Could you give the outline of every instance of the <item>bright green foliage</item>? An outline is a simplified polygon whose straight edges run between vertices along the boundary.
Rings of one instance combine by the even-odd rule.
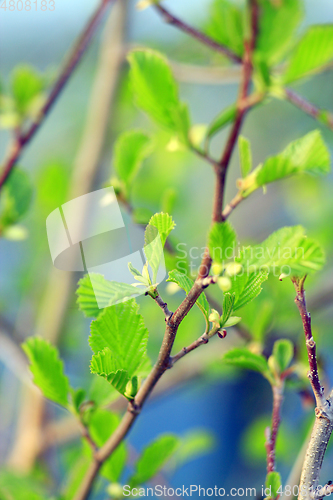
[[[89,430],[92,438],[97,445],[99,447],[103,446],[108,439],[118,426],[120,421],[119,416],[107,410],[98,409],[98,410],[94,412],[89,422]],[[125,444],[123,441],[108,459],[104,463],[101,470],[102,475],[111,482],[115,482],[118,481],[126,463],[127,453]]]
[[[175,435],[167,434],[158,438],[146,447],[135,465],[136,472],[128,482],[132,485],[137,485],[145,483],[157,474],[175,452],[179,444],[179,440]]]
[[[174,207],[177,197],[177,192],[175,189],[171,188],[167,188],[164,192],[162,197],[161,204],[161,211],[168,214],[173,212]]]
[[[32,477],[21,474],[16,474],[12,472],[6,471],[3,469],[0,474],[0,496],[1,500],[46,500],[45,493],[38,482]]]
[[[233,294],[228,293],[224,293],[223,300],[223,311],[222,316],[220,322],[220,326],[222,327],[226,324],[230,317],[233,310],[233,308],[235,300],[235,295]]]
[[[280,2],[274,2],[270,0],[260,0],[260,10],[261,14],[259,18],[259,34],[256,46],[256,51],[270,66],[279,62],[283,57],[291,44],[295,30],[300,22],[302,15],[302,9],[300,0],[284,0]]]
[[[268,274],[265,272],[257,272],[249,273],[245,272],[232,277],[231,280],[232,286],[229,293],[234,295],[235,297],[233,308],[234,311],[244,306],[258,296],[262,289],[261,284],[268,279]]]
[[[183,143],[188,144],[188,134],[190,126],[189,119],[189,114],[187,106],[179,100],[178,93],[178,88],[169,66],[164,56],[157,52],[152,50],[135,50],[130,53],[128,57],[130,65],[130,75],[131,83],[137,105],[161,126],[176,134]]]
[[[23,170],[17,167],[16,167],[11,174],[1,190],[0,203],[0,228],[4,228],[17,222],[24,216],[30,206],[32,200],[33,190],[28,174]]]
[[[209,432],[204,429],[194,430],[189,432],[181,439],[178,447],[174,456],[177,466],[179,466],[185,463],[211,451],[214,446],[214,436]]]
[[[249,140],[243,137],[244,136],[239,136],[238,142],[239,152],[240,162],[242,177],[245,177],[251,172],[252,168],[252,157],[251,148]]]
[[[44,339],[37,337],[30,337],[21,345],[29,359],[30,363],[30,369],[33,375],[33,381],[41,390],[45,397],[65,407],[68,407],[68,401],[69,383],[68,378],[64,375],[63,364],[59,358],[57,349]]]
[[[107,406],[113,401],[119,397],[118,391],[107,382],[107,380],[99,376],[93,376],[92,379],[91,384],[89,388],[88,395],[88,400],[94,402],[96,406],[102,407]]]
[[[102,313],[105,307],[112,305],[122,299],[138,294],[138,289],[131,285],[124,283],[120,283],[112,281],[107,281],[102,275],[94,273],[87,274],[78,282],[79,286],[76,292],[78,296],[77,302],[84,315],[88,317],[98,317],[100,313]],[[99,306],[97,302],[95,294],[96,292],[99,302]]]
[[[75,461],[71,466],[66,482],[64,486],[64,491],[61,497],[61,500],[72,500],[77,492],[83,480],[86,475],[91,463],[91,458],[86,456],[85,454],[81,454]]]
[[[236,115],[237,109],[235,104],[232,104],[220,112],[213,120],[209,125],[206,132],[206,139],[210,139],[222,129],[234,120]]]
[[[12,75],[12,83],[11,81],[12,92],[15,102],[16,108],[19,114],[23,116],[28,112],[29,107],[32,103],[33,99],[37,97],[42,91],[44,86],[44,82],[42,76],[32,67],[28,65],[20,65],[15,68]]]
[[[74,410],[75,410],[78,415],[79,413],[81,404],[84,402],[86,394],[85,392],[86,391],[81,388],[75,390],[75,389],[70,388],[71,398]]]
[[[244,14],[242,10],[236,6],[233,2],[226,0],[214,0],[212,4],[210,15],[206,28],[207,34],[220,43],[226,46],[239,56],[242,56],[244,49],[244,39],[243,18]]]
[[[229,364],[242,368],[257,371],[263,373],[267,373],[268,369],[267,361],[265,357],[261,355],[253,353],[246,348],[234,348],[226,353],[223,357],[223,361]]]
[[[274,301],[270,299],[260,297],[255,301],[251,302],[241,309],[240,313],[242,317],[242,322],[255,340],[259,341],[260,343],[263,342],[265,335],[269,330],[272,323],[274,306]],[[258,309],[261,312],[258,315]]]
[[[127,131],[120,135],[117,140],[114,149],[114,167],[119,177],[124,183],[127,190],[128,190],[141,165],[143,161],[151,152],[151,142],[148,136],[143,132],[139,130],[130,130],[132,131]]]
[[[330,157],[328,149],[323,140],[319,131],[315,130],[307,134],[301,138],[291,143],[278,155],[266,159],[264,163],[258,166],[244,181],[242,188],[244,197],[248,195],[260,186],[297,174],[301,174],[305,173],[314,175],[327,174],[330,170]]]
[[[89,343],[94,353],[91,364],[91,371],[105,378],[110,382],[112,386],[122,394],[126,393],[126,384],[137,375],[146,376],[148,367],[146,349],[148,338],[148,331],[144,325],[143,318],[138,312],[138,306],[134,300],[128,300],[105,309],[103,313],[91,324],[91,334],[89,338]]]
[[[170,215],[162,212],[154,215],[150,220],[145,232],[145,245],[144,249],[147,260],[153,272],[153,284],[156,284],[158,270],[163,256],[163,247],[168,236],[175,226],[175,224]]]
[[[174,271],[169,272],[169,276],[167,280],[169,282],[174,282],[188,294],[194,284],[193,280],[192,280],[186,275],[176,270],[172,270]],[[210,307],[204,292],[201,294],[196,302],[196,304],[199,308],[203,314],[205,318],[207,326],[209,326],[209,321]]]
[[[149,222],[149,225],[156,227],[160,236],[163,247],[167,238],[176,225],[171,216],[167,213],[160,212],[152,216]]]
[[[271,472],[267,474],[266,481],[265,486],[266,484],[266,488],[270,488],[271,494],[270,498],[275,499],[279,496],[278,491],[281,487],[282,484],[280,474],[277,472]]]
[[[294,347],[291,341],[287,339],[278,339],[274,344],[273,351],[273,355],[276,361],[280,371],[280,373],[284,371],[289,365],[293,357],[294,353]]]
[[[263,243],[252,247],[245,248],[242,252],[240,260],[247,272],[258,270],[266,270],[270,272],[290,274],[291,275],[301,275],[320,270],[325,262],[325,257],[322,249],[319,244],[315,241],[306,237],[303,226],[295,226],[293,227],[284,227],[270,235]]]
[[[236,242],[236,234],[233,228],[229,222],[223,222],[219,223],[214,223],[209,233],[208,240],[208,246],[210,254],[214,262],[219,263],[225,263],[225,261],[231,259],[234,254]]]
[[[316,26],[311,26],[297,44],[292,54],[284,79],[286,83],[289,83],[314,73],[320,70],[332,60],[333,56],[333,25],[320,25]]]

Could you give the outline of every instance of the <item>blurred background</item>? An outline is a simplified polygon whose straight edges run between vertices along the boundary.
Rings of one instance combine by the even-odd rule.
[[[127,76],[126,51],[133,46],[149,46],[167,54],[180,88],[181,99],[189,103],[193,123],[208,124],[222,108],[236,100],[239,77],[238,69],[227,65],[223,59],[163,22],[153,9],[137,11],[134,0],[116,6],[101,27],[90,48],[45,123],[20,160],[20,166],[29,172],[34,188],[33,204],[21,223],[27,228],[28,237],[20,242],[0,239],[0,441],[1,481],[6,481],[5,471],[29,477],[57,495],[66,478],[68,465],[80,450],[77,428],[65,411],[48,402],[41,402],[38,394],[31,390],[26,360],[19,344],[28,336],[38,332],[58,346],[73,387],[86,387],[90,384],[89,364],[91,352],[87,341],[90,321],[83,317],[76,304],[75,287],[82,274],[53,269],[47,241],[45,222],[47,215],[85,186],[87,192],[100,188],[114,175],[112,164],[113,144],[118,134],[133,127],[143,127],[152,134],[157,147],[139,172],[132,194],[132,205],[145,216],[161,210],[167,193],[174,193],[172,215],[176,223],[175,240],[200,249],[204,246],[209,225],[214,177],[210,166],[186,151],[165,149],[170,138],[158,129],[134,106]],[[175,487],[197,483],[204,487],[256,487],[260,490],[265,478],[264,427],[270,424],[271,392],[268,383],[258,374],[226,370],[219,360],[226,347],[244,342],[231,328],[225,342],[217,338],[180,362],[174,374],[172,369],[146,406],[129,436],[130,447],[134,456],[152,439],[163,432],[174,432],[181,436],[193,430],[204,429],[211,434],[211,447],[188,463],[165,471],[163,481]],[[230,216],[241,243],[260,241],[283,225],[303,224],[309,236],[317,238],[326,250],[327,264],[322,272],[307,281],[307,294],[326,387],[333,384],[333,330],[333,260],[332,255],[333,178],[298,177],[270,185],[265,196],[259,189]],[[13,68],[22,62],[34,66],[51,82],[67,51],[96,7],[97,1],[77,0],[55,0],[54,12],[0,12],[1,84],[4,89],[9,87]],[[242,134],[250,139],[255,166],[267,156],[277,153],[291,141],[318,127],[332,152],[333,134],[287,102],[272,99],[267,105],[256,108],[247,116]],[[255,324],[256,314],[264,316],[265,350],[268,354],[275,338],[283,336],[293,339],[299,360],[304,359],[301,322],[294,304],[294,291],[291,282],[274,279],[268,281],[255,307],[244,313],[244,325],[250,330],[260,327]],[[284,483],[297,458],[312,421],[313,410],[306,383],[295,380],[288,384],[282,412],[283,422],[278,440],[277,464]],[[298,85],[296,90],[320,107],[333,110],[333,70],[328,71]],[[150,334],[148,349],[152,359],[156,359],[163,332],[160,309],[146,297],[137,299]],[[210,0],[170,0],[164,4],[194,26],[204,27]],[[307,0],[301,30],[309,23],[333,23],[333,3],[329,0]],[[176,340],[175,352],[197,338],[205,328],[199,311],[193,309],[181,326]],[[240,175],[237,151],[229,168],[226,200],[236,193],[235,181]],[[164,282],[160,291],[172,311],[182,300],[182,291],[171,296]],[[226,137],[226,130],[213,139],[212,154],[219,155]],[[3,128],[0,143],[1,157],[5,154],[11,134]],[[324,460],[323,482],[330,479],[331,450]],[[220,291],[213,290],[214,299],[221,302]],[[103,488],[93,499],[106,498]],[[199,265],[199,257],[193,260],[195,266]]]

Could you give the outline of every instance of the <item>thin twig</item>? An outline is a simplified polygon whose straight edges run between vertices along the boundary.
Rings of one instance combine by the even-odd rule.
[[[173,313],[168,309],[167,303],[164,302],[159,294],[154,298],[155,301],[163,311],[165,316],[165,320],[168,321],[171,317]]]
[[[51,90],[45,103],[40,111],[36,120],[30,124],[29,128],[25,132],[21,131],[15,136],[14,143],[11,145],[7,159],[5,159],[2,172],[0,178],[0,190],[3,185],[22,154],[24,148],[31,140],[39,129],[51,109],[86,51],[109,5],[116,0],[102,0],[96,11],[91,18],[83,31],[74,45],[60,73]]]
[[[321,109],[317,107],[307,100],[302,96],[292,90],[288,88],[284,88],[286,98],[289,102],[300,109],[307,114],[311,116],[325,125],[333,131],[333,114],[325,110]]]
[[[281,408],[283,400],[283,385],[279,386],[272,386],[273,396],[272,424],[270,429],[268,427],[268,433],[265,446],[266,446],[267,456],[267,473],[273,472],[275,469],[275,462],[276,442],[278,431],[280,425],[281,417]]]
[[[316,352],[316,344],[312,335],[311,322],[311,318],[310,314],[307,310],[304,285],[305,278],[300,279],[296,278],[292,279],[296,292],[295,302],[299,310],[302,320],[306,343],[306,345],[310,370],[308,374],[316,400],[317,407],[321,407],[324,402],[323,394],[324,390],[320,382],[317,363]]]
[[[158,13],[161,15],[165,22],[174,26],[180,30],[188,34],[203,44],[216,51],[221,53],[227,57],[227,58],[236,63],[241,63],[242,59],[236,54],[226,46],[217,42],[213,39],[206,35],[202,32],[192,27],[172,14],[164,7],[159,4],[155,4],[154,6]]]

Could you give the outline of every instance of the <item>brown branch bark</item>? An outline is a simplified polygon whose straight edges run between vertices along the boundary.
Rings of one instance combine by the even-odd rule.
[[[333,130],[333,114],[317,107],[310,102],[302,96],[292,90],[288,88],[284,89],[287,101],[288,101],[295,106],[300,109],[307,114],[311,116],[315,119],[326,125],[329,129]]]
[[[109,5],[115,2],[115,0],[102,0],[96,11],[89,21],[73,47],[62,68],[51,90],[45,103],[39,113],[38,117],[28,128],[25,132],[21,131],[16,135],[14,141],[9,150],[8,156],[4,161],[3,168],[0,177],[0,190],[3,185],[18,161],[26,145],[30,142],[37,132],[70,78],[86,51]]]
[[[214,50],[223,54],[230,60],[236,63],[241,63],[242,61],[240,57],[227,47],[217,42],[213,39],[206,35],[202,32],[192,27],[169,12],[166,8],[161,6],[160,4],[153,5],[160,15],[161,15],[165,22],[174,26],[180,30],[188,34],[192,37],[196,39],[203,44]]]
[[[276,441],[281,419],[281,408],[283,400],[283,385],[279,386],[272,386],[273,396],[272,424],[270,429],[268,427],[268,434],[265,446],[266,446],[267,456],[267,473],[273,472],[275,469],[275,459],[276,445]]]

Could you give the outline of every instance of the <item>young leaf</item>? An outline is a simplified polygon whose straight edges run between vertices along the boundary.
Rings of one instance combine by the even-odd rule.
[[[333,25],[324,25],[312,26],[310,27],[297,44],[292,54],[284,79],[285,83],[289,83],[319,71],[333,59]]]
[[[330,170],[330,157],[328,149],[323,140],[319,131],[315,130],[307,134],[301,138],[289,144],[282,153],[265,160],[264,164],[260,165],[248,176],[244,179],[242,188],[244,198],[261,186],[293,175],[306,173],[314,175],[327,174]]]
[[[135,466],[136,472],[128,482],[133,486],[142,484],[147,482],[159,472],[165,464],[175,452],[179,444],[179,439],[175,436],[171,434],[167,434],[162,436],[161,436],[147,446],[138,460]]]
[[[256,371],[263,373],[267,372],[268,368],[267,361],[265,357],[261,355],[250,352],[247,348],[234,348],[226,353],[222,358],[226,363],[243,368]]]
[[[213,435],[209,432],[203,429],[197,429],[189,432],[181,439],[173,459],[175,460],[177,467],[179,467],[187,462],[205,454],[210,452],[214,448],[215,440]]]
[[[28,65],[20,65],[15,68],[12,75],[12,92],[18,112],[23,115],[27,112],[28,108],[32,101],[43,89],[44,84],[42,76],[32,67]]]
[[[210,15],[206,28],[207,34],[220,43],[228,47],[239,56],[243,56],[244,46],[243,17],[243,11],[233,3],[227,0],[214,0],[212,4]]]
[[[91,373],[96,374],[102,377],[110,383],[119,393],[124,395],[126,388],[127,383],[131,380],[127,369],[122,369],[122,363],[118,361],[116,357],[112,355],[111,349],[107,347],[93,355],[90,367]]]
[[[106,372],[110,373],[122,370],[127,372],[130,379],[133,375],[146,375],[147,371],[147,360],[146,349],[148,338],[148,331],[144,325],[143,318],[138,312],[139,307],[133,299],[114,305],[104,310],[102,314],[95,320],[91,324],[91,333],[89,339],[89,343],[92,351],[96,354],[108,347],[110,352],[95,358],[95,362],[99,361],[107,364],[107,368]]]
[[[302,6],[300,0],[285,0],[282,2],[273,2],[270,0],[260,0],[260,10],[258,36],[256,47],[256,52],[266,61],[269,66],[280,62],[288,49],[292,41],[294,33],[302,17]]]
[[[98,409],[92,415],[89,422],[89,431],[92,438],[98,447],[103,446],[113,432],[115,431],[119,424],[120,420],[119,416],[106,410]],[[126,447],[123,441],[112,454],[104,463],[101,470],[102,475],[111,482],[117,482],[119,479],[126,463],[127,452]]]
[[[228,293],[224,293],[223,300],[223,310],[222,317],[220,322],[220,326],[222,327],[226,324],[230,317],[233,310],[234,303],[235,299],[235,295],[233,294]]]
[[[158,271],[163,255],[163,250],[167,237],[175,226],[174,222],[169,214],[162,213],[158,213],[151,218],[145,232],[145,242],[144,251],[148,262],[153,272],[153,284],[156,284]]]
[[[28,209],[32,200],[33,189],[28,174],[23,170],[17,167],[16,167],[11,174],[7,181],[2,188],[0,200],[0,226],[5,227],[14,224],[21,219]]]
[[[252,157],[251,148],[249,140],[243,137],[244,136],[239,136],[238,143],[239,151],[240,163],[242,175],[242,177],[245,177],[251,172],[252,168]]]
[[[291,341],[287,339],[278,339],[274,344],[273,351],[273,355],[280,369],[280,372],[283,372],[289,365],[293,357],[294,353],[294,347]]]
[[[188,144],[188,134],[190,126],[189,121],[189,115],[187,106],[179,101],[177,84],[174,79],[169,66],[166,60],[162,55],[155,51],[149,50],[134,50],[129,54],[128,58],[130,65],[130,78],[137,105],[160,125],[166,128],[173,133],[176,133],[183,143]]]
[[[130,186],[135,176],[140,168],[143,161],[151,152],[151,143],[149,138],[146,134],[139,130],[130,130],[132,131],[127,131],[120,135],[117,140],[114,149],[114,166],[119,177],[125,184],[127,188]]]
[[[172,282],[177,284],[181,288],[188,294],[194,284],[193,280],[192,280],[186,275],[176,270],[174,270],[169,272],[169,276],[167,280],[168,282]],[[209,328],[209,323],[210,307],[206,297],[204,293],[202,293],[196,302],[196,304],[199,308],[203,314],[205,318],[206,324]]]
[[[274,499],[278,498],[279,496],[278,490],[280,489],[282,485],[281,480],[280,474],[277,472],[271,472],[267,474],[266,479],[266,488],[270,489],[271,496],[270,494],[269,498]]]
[[[59,359],[57,349],[44,339],[37,337],[30,337],[21,345],[30,361],[30,369],[33,375],[33,381],[41,390],[45,397],[65,407],[68,407],[68,401],[69,383],[68,379],[64,374],[62,361]]]
[[[231,278],[232,286],[229,293],[235,295],[235,300],[233,308],[234,311],[242,307],[254,299],[260,293],[262,289],[261,284],[268,278],[268,274],[265,272],[252,272],[254,273],[243,272],[242,274],[238,274]]]
[[[237,107],[234,103],[226,108],[214,118],[214,119],[209,125],[206,132],[206,140],[211,138],[232,121],[236,118]]]
[[[214,262],[222,264],[227,260],[232,258],[234,254],[236,241],[236,234],[234,230],[229,222],[223,222],[221,223],[214,223],[209,233],[208,240],[208,245],[210,254]]]
[[[81,311],[88,317],[98,317],[103,312],[105,308],[117,302],[122,299],[138,294],[139,290],[134,286],[124,283],[120,283],[112,281],[107,281],[101,274],[91,273],[85,275],[78,283],[79,286],[76,292],[78,297],[77,302]],[[98,303],[97,304],[96,295],[98,299]]]
[[[227,321],[223,324],[224,329],[225,328],[233,326],[237,324],[241,321],[242,318],[240,317],[234,316],[230,316]]]
[[[247,272],[253,272],[257,270],[272,272],[279,274],[284,273],[288,275],[302,275],[316,271],[321,269],[325,261],[324,252],[317,242],[306,237],[302,226],[295,226],[293,227],[285,227],[275,232],[265,240],[262,244],[245,248],[242,252],[240,261]]]

